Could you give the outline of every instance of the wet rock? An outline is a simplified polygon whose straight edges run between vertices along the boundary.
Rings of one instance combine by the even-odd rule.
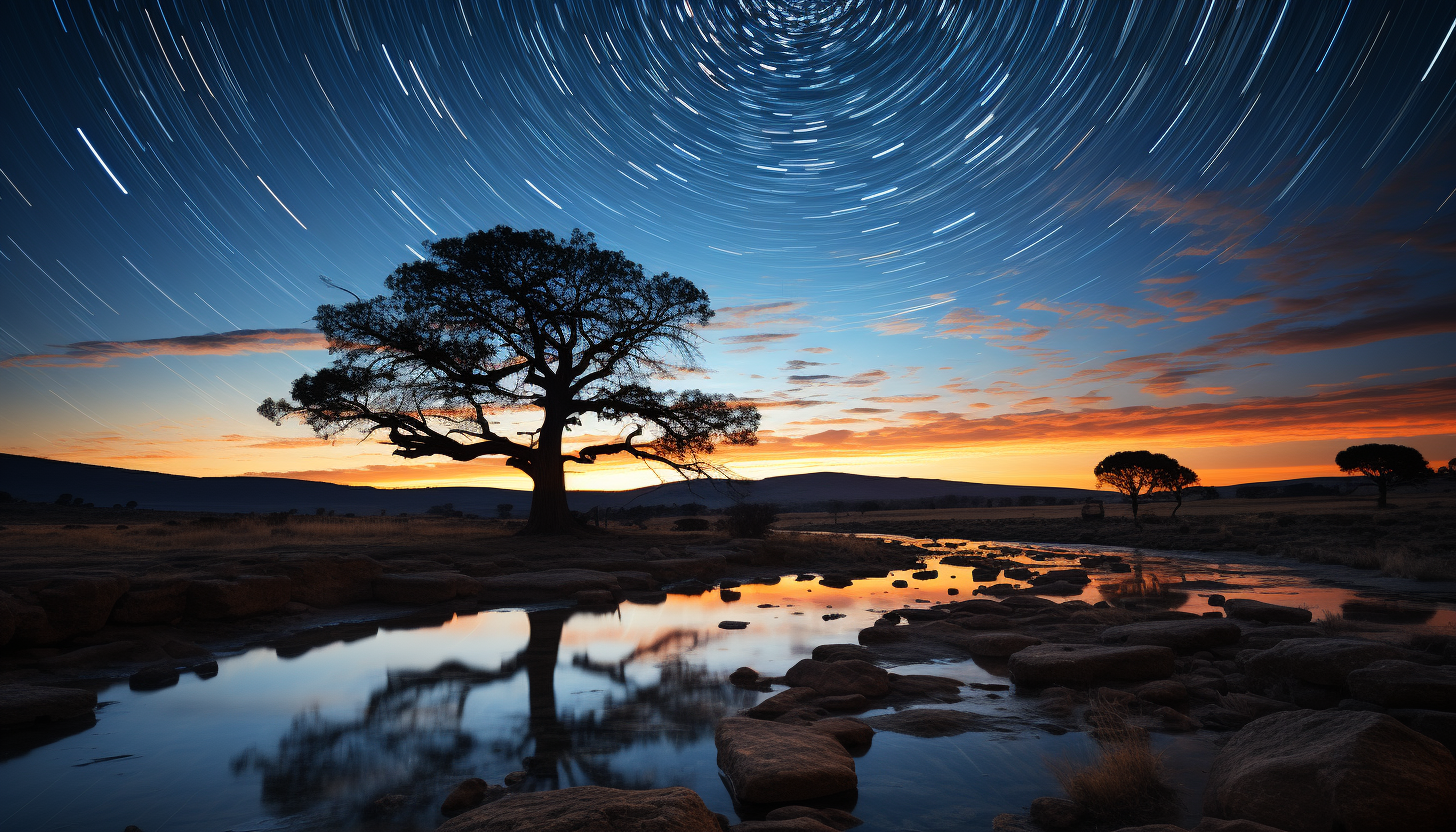
[[[985,614],[1003,616],[1011,616],[1016,612],[1015,608],[1006,606],[999,602],[987,599],[968,599],[943,606],[955,614]]]
[[[1328,638],[1328,633],[1313,625],[1290,625],[1274,625],[1253,628],[1245,632],[1241,644],[1247,647],[1257,649],[1266,649],[1275,645],[1284,640],[1300,638]]]
[[[331,557],[286,558],[280,561],[279,569],[292,582],[290,600],[316,607],[334,607],[371,600],[374,592],[374,582],[383,574],[383,567],[371,558],[360,556],[335,556]]]
[[[853,758],[833,736],[809,728],[731,716],[719,722],[715,733],[718,767],[726,774],[736,800],[754,803],[786,803],[821,797],[855,788],[857,781]]]
[[[1163,729],[1170,732],[1179,733],[1195,731],[1203,726],[1200,721],[1171,707],[1163,706],[1153,712],[1153,716],[1159,719]]]
[[[1032,594],[1039,595],[1067,596],[1078,595],[1082,593],[1085,585],[1061,581],[1056,581],[1035,586],[1025,591]]]
[[[1015,567],[1003,570],[1003,574],[1007,579],[1023,581],[1029,581],[1035,574],[1031,569],[1024,567]]]
[[[142,668],[131,675],[128,680],[130,689],[134,691],[148,691],[157,690],[173,686],[179,682],[180,674],[174,665],[170,662],[157,664]]]
[[[1380,660],[1348,673],[1347,682],[1352,696],[1387,707],[1451,711],[1456,711],[1456,666],[1429,666],[1401,660]]]
[[[1090,578],[1084,569],[1055,569],[1031,578],[1030,583],[1034,586],[1062,582],[1085,585],[1090,583]]]
[[[617,593],[622,589],[615,576],[608,572],[584,569],[556,569],[538,572],[520,573],[479,579],[479,596],[484,601],[494,603],[504,603],[535,600],[552,600],[569,598],[579,591],[600,589]]]
[[[869,661],[874,659],[874,653],[866,648],[856,644],[828,644],[815,647],[810,655],[815,661],[832,662],[852,659]]]
[[[727,827],[728,832],[834,832],[835,828],[811,817],[797,817],[789,819],[754,821],[748,821]]]
[[[1122,646],[1044,644],[1024,649],[1010,656],[1009,665],[1011,678],[1016,684],[1032,686],[1054,684],[1090,685],[1102,680],[1137,681],[1166,678],[1174,673],[1175,652],[1170,648],[1152,645]]]
[[[815,704],[819,707],[831,711],[859,712],[870,708],[870,702],[866,697],[860,694],[848,694],[850,695],[829,696],[818,699]]]
[[[992,818],[992,832],[1044,832],[1041,828],[1032,822],[1029,816],[1019,815],[1008,813],[1001,813]]]
[[[823,695],[831,696],[857,694],[869,697],[878,697],[889,693],[890,689],[887,670],[861,660],[850,659],[834,662],[822,662],[807,658],[795,664],[785,675],[786,682],[793,687],[811,687]]]
[[[864,722],[876,730],[886,731],[920,737],[947,737],[973,731],[998,730],[994,720],[983,715],[965,711],[930,708],[915,708],[894,713],[864,718]]]
[[[373,584],[373,595],[376,600],[387,603],[418,605],[441,603],[463,596],[473,595],[479,590],[480,580],[455,572],[420,572],[414,573],[381,575]]]
[[[720,589],[719,594],[720,600],[726,603],[738,601],[742,599],[742,593],[738,591],[730,589]]]
[[[936,621],[949,618],[952,613],[943,609],[906,607],[895,611],[902,619],[915,622],[924,621]]]
[[[820,585],[832,588],[846,588],[853,585],[853,579],[844,575],[830,574],[832,575],[825,575],[819,582]]]
[[[999,657],[1008,657],[1028,647],[1043,644],[1042,640],[1035,637],[1012,632],[984,632],[971,635],[964,644],[966,650],[976,656]]]
[[[1300,608],[1271,604],[1251,599],[1227,599],[1223,605],[1223,609],[1226,615],[1232,618],[1257,621],[1267,623],[1308,624],[1312,619],[1312,614],[1310,610]]]
[[[470,778],[458,784],[445,799],[440,808],[441,813],[448,817],[453,817],[482,805],[505,797],[508,791],[502,786],[493,786],[479,778]]]
[[[696,596],[701,595],[713,589],[713,585],[694,578],[691,578],[669,584],[664,588],[666,592],[677,595]]]
[[[1414,730],[1443,744],[1456,755],[1456,712],[1419,709],[1392,709],[1389,714]]]
[[[1367,712],[1302,710],[1269,715],[1247,725],[1232,737],[1212,762],[1202,811],[1213,817],[1249,819],[1291,832],[1376,832],[1380,830],[1435,830],[1449,828],[1452,807],[1456,805],[1456,762],[1445,748],[1385,715]]]
[[[573,594],[572,598],[578,606],[587,607],[611,607],[617,603],[614,593],[608,590],[598,589],[594,590],[582,590]]]
[[[1250,656],[1242,662],[1246,675],[1258,679],[1290,679],[1340,689],[1351,672],[1381,660],[1403,658],[1407,653],[1402,649],[1385,643],[1352,639],[1295,639],[1285,641]]]
[[[908,582],[902,579],[899,579],[892,581],[891,585],[895,588],[908,588],[909,585]]]
[[[745,629],[749,626],[749,622],[728,620],[718,622],[718,627],[721,629],[732,630],[740,630]]]
[[[772,696],[744,711],[747,716],[758,719],[775,719],[818,698],[820,694],[811,687],[791,687]]]
[[[842,716],[818,719],[810,727],[814,730],[831,736],[838,741],[845,750],[856,755],[868,750],[872,742],[874,729],[862,720],[851,717]]]
[[[1032,800],[1029,809],[1030,818],[1036,823],[1046,829],[1054,830],[1070,828],[1078,824],[1085,813],[1081,805],[1066,799],[1051,797],[1042,797]]]
[[[708,809],[696,792],[684,787],[634,791],[594,786],[583,786],[558,790],[509,795],[466,812],[444,823],[437,832],[515,832],[528,829],[534,832],[577,832],[581,830],[600,830],[604,832],[722,832],[717,816]]]
[[[833,808],[814,808],[803,806],[785,806],[769,811],[765,816],[765,821],[783,821],[809,817],[834,830],[846,830],[862,825],[863,821],[848,812]]]
[[[189,616],[201,619],[231,619],[247,617],[277,610],[289,602],[291,594],[291,583],[287,577],[255,575],[240,577],[234,580],[220,579],[190,581],[188,589],[187,612]]]
[[[978,582],[987,582],[994,581],[999,575],[1002,570],[998,567],[977,567],[972,569],[972,580]]]
[[[78,667],[103,664],[121,659],[137,653],[151,653],[155,656],[155,651],[144,647],[136,641],[122,640],[102,644],[92,645],[73,650],[41,660],[38,664],[48,669],[66,667]]]
[[[730,683],[736,686],[752,688],[756,688],[766,683],[757,671],[752,668],[744,666],[737,669],[729,674],[728,679]]]
[[[97,704],[96,694],[90,691],[69,688],[23,685],[0,685],[0,730],[12,729],[33,723],[48,723],[91,716]]]
[[[1149,621],[1111,627],[1100,634],[1099,641],[1111,644],[1146,645],[1158,645],[1168,647],[1185,654],[1236,643],[1242,638],[1242,631],[1236,623],[1223,619],[1196,619],[1177,621]]]
[[[94,632],[105,625],[115,604],[129,586],[129,579],[117,576],[94,576],[53,578],[32,583],[3,600],[0,606],[7,608],[14,628],[11,640],[15,646],[32,646],[53,644],[75,635]]]
[[[1217,594],[1210,594],[1207,599],[1208,604],[1211,606],[1223,606],[1226,601],[1225,595]]]
[[[964,629],[973,630],[1003,630],[1011,628],[1013,624],[1009,620],[1009,615],[982,614],[959,614],[951,616],[947,621]]]
[[[922,570],[911,573],[911,578],[915,580],[933,580],[938,578],[938,570]]]
[[[822,620],[827,621],[835,620],[844,618],[847,616],[842,613],[833,613],[831,614],[825,614],[821,616]]]
[[[110,620],[114,623],[139,625],[169,623],[182,618],[186,612],[189,584],[185,578],[144,578],[133,582],[126,593],[121,596],[113,607]]]

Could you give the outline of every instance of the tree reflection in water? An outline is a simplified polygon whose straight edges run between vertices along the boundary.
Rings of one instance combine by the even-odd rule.
[[[619,662],[599,663],[582,653],[573,658],[572,666],[607,679],[613,684],[598,709],[561,713],[554,685],[563,627],[578,609],[548,609],[528,612],[529,636],[526,647],[495,670],[484,670],[450,660],[431,670],[392,671],[356,719],[329,719],[312,710],[298,715],[272,755],[253,748],[232,760],[234,773],[261,772],[263,804],[279,815],[323,813],[337,821],[344,815],[361,816],[375,799],[386,794],[408,795],[415,810],[432,811],[455,780],[519,761],[529,775],[523,787],[532,790],[591,784],[625,788],[648,788],[661,785],[652,771],[625,771],[613,766],[615,755],[635,745],[666,741],[679,748],[709,736],[718,717],[751,704],[754,693],[731,688],[720,675],[681,660],[681,653],[698,645],[704,636],[693,630],[671,630],[641,645]],[[527,681],[528,714],[524,724],[507,725],[498,736],[478,736],[464,726],[465,705],[473,690],[512,680],[524,671]],[[634,683],[627,672],[631,664],[656,660],[659,673],[655,684]]]

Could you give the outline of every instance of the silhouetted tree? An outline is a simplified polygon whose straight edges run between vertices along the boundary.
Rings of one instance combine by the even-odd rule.
[[[73,495],[69,493],[63,493],[56,498],[55,505],[68,506],[72,505]]]
[[[497,518],[503,520],[510,519],[513,509],[513,504],[507,504],[503,503],[496,506]]]
[[[1173,466],[1163,470],[1156,485],[1158,489],[1172,494],[1175,500],[1175,506],[1170,516],[1174,516],[1181,507],[1185,494],[1185,490],[1197,485],[1199,481],[1199,475],[1191,469],[1177,464],[1175,459]]]
[[[1432,474],[1427,462],[1418,450],[1404,445],[1371,443],[1350,447],[1338,453],[1335,459],[1336,465],[1345,473],[1360,473],[1373,481],[1378,490],[1377,506],[1383,508],[1387,506],[1387,490],[1393,486],[1423,481]]]
[[[650,277],[620,252],[599,250],[592,235],[577,230],[565,241],[544,230],[524,232],[498,227],[428,244],[430,258],[401,265],[385,281],[390,294],[340,305],[320,305],[314,319],[336,357],[332,365],[294,381],[291,401],[266,399],[257,412],[275,422],[297,413],[322,437],[356,427],[368,434],[384,430],[397,455],[409,458],[439,455],[462,461],[497,455],[532,478],[534,488],[526,533],[560,533],[576,527],[567,505],[564,463],[592,464],[601,456],[621,453],[670,466],[685,476],[712,473],[704,459],[718,443],[754,445],[759,418],[755,408],[728,395],[653,390],[647,382],[696,367],[696,329],[713,316],[707,295],[688,280],[665,273]],[[632,425],[620,439],[563,453],[563,437],[584,418]],[[542,420],[525,443],[497,432],[497,413],[537,408]]]
[[[862,502],[857,506],[858,510],[862,515],[868,512],[875,511],[879,511],[881,508],[879,501],[873,500],[868,500]]]
[[[745,503],[741,502],[733,505],[727,512],[727,529],[733,538],[764,538],[770,527],[778,518],[776,505],[767,503]]]
[[[845,511],[845,503],[840,499],[829,500],[828,509],[832,516],[832,522],[837,525],[839,515]]]
[[[1177,462],[1164,454],[1156,454],[1145,450],[1117,452],[1106,457],[1094,467],[1094,473],[1098,486],[1108,486],[1127,497],[1131,503],[1134,520],[1138,520],[1140,498],[1155,489],[1166,472],[1178,468]]]

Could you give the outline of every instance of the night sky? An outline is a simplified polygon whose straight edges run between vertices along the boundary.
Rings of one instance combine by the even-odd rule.
[[[766,416],[762,445],[728,458],[743,475],[832,470],[1036,484],[1091,485],[1091,464],[1111,451],[1140,446],[1176,455],[1214,484],[1333,473],[1333,451],[1358,441],[1402,441],[1441,461],[1456,454],[1456,135],[1456,7],[1449,2],[1174,0],[1015,2],[507,2],[146,2],[24,0],[0,12],[0,219],[0,450],[184,474],[266,473],[382,485],[473,482],[525,487],[527,479],[496,461],[396,461],[381,444],[321,443],[299,425],[274,428],[251,411],[327,358],[309,321],[317,304],[350,299],[319,278],[370,295],[427,240],[494,226],[590,231],[652,272],[671,271],[704,286],[720,311],[704,340],[706,373],[670,382],[755,398]],[[574,481],[581,488],[652,482],[654,474],[622,463]]]

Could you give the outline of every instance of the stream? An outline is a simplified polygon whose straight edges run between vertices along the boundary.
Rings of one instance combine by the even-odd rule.
[[[932,577],[907,570],[838,589],[790,574],[778,580],[596,611],[570,607],[512,608],[456,615],[444,623],[401,620],[340,626],[331,644],[293,640],[220,658],[215,678],[187,675],[173,688],[135,693],[122,681],[102,690],[96,724],[81,728],[59,726],[0,735],[0,830],[116,830],[134,824],[145,832],[244,832],[252,830],[432,830],[444,820],[437,807],[455,783],[472,776],[499,784],[510,772],[525,771],[528,791],[594,784],[625,788],[691,787],[717,812],[739,818],[715,765],[715,721],[769,695],[727,685],[726,674],[744,664],[776,676],[822,643],[851,642],[884,611],[974,598],[970,567],[942,565],[938,559],[954,551],[1009,557],[1041,570],[1071,565],[1088,554],[1131,552],[1110,547],[898,540],[921,548]],[[1046,762],[1089,757],[1094,745],[1085,733],[1031,730],[925,739],[880,731],[858,765],[858,795],[838,805],[866,821],[860,829],[941,832],[988,829],[995,814],[1021,811],[1038,796],[1061,794]],[[1243,555],[1143,551],[1136,573],[1097,573],[1079,597],[1086,601],[1115,600],[1131,580],[1157,582],[1164,607],[1205,612],[1210,592],[1311,608],[1317,622],[1326,616],[1456,630],[1451,587],[1424,585],[1338,567],[1309,566]],[[1194,821],[1213,745],[1213,734],[1154,735]],[[1003,668],[967,660],[894,667],[893,672],[945,675],[967,683],[1006,683]],[[965,700],[948,707],[1035,720],[1013,693],[964,689]],[[724,619],[749,623],[742,631],[718,628]]]

